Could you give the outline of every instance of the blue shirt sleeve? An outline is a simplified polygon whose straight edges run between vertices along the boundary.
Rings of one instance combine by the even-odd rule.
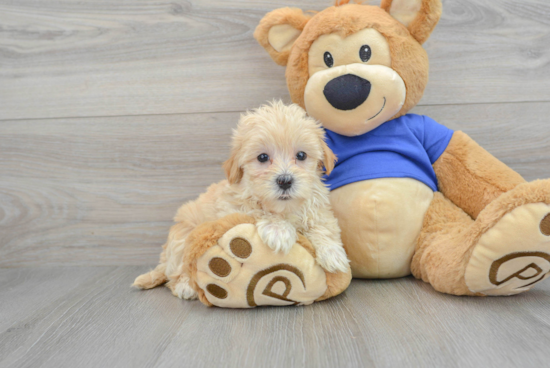
[[[418,131],[416,132],[418,137],[427,153],[432,165],[441,155],[446,149],[453,135],[454,131],[438,123],[434,120],[426,116],[422,116],[423,120],[423,124],[419,127],[422,132]]]

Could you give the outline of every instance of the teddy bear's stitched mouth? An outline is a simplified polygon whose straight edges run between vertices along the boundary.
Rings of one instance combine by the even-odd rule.
[[[385,107],[386,102],[386,98],[384,96],[383,98],[383,104],[381,109],[380,110],[380,111],[370,118],[367,120],[371,120],[373,119],[381,113]]]

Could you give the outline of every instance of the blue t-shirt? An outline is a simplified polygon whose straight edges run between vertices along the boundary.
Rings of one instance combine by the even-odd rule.
[[[325,176],[325,180],[331,190],[358,181],[380,178],[396,178],[403,177],[412,178],[422,182],[429,186],[432,190],[437,191],[438,182],[432,165],[446,149],[453,135],[453,131],[438,123],[429,117],[415,114],[409,114],[386,122],[377,128],[360,136],[345,136],[326,130],[326,142],[338,158],[336,165],[330,176]]]

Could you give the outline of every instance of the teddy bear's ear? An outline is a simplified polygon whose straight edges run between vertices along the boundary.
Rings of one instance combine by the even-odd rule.
[[[266,50],[274,61],[279,65],[286,66],[291,48],[296,40],[311,17],[311,16],[304,14],[302,10],[297,8],[281,8],[266,14],[257,27],[254,33],[255,38]]]
[[[440,18],[442,10],[441,0],[382,0],[380,7],[387,11],[393,17],[407,27],[413,37],[421,44],[427,40]]]

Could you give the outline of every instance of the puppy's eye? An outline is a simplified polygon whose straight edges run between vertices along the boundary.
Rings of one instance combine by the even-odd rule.
[[[324,61],[327,66],[327,67],[331,68],[334,64],[334,61],[333,57],[330,52],[328,52],[328,51],[324,53]]]
[[[305,152],[301,151],[296,154],[296,159],[300,161],[302,161],[306,160],[307,156],[307,154]]]
[[[263,163],[268,161],[269,159],[269,155],[265,154],[267,153],[263,153],[257,156],[258,161]]]
[[[364,45],[360,48],[359,55],[360,57],[363,62],[367,62],[371,57],[372,53],[371,49],[368,45]]]

